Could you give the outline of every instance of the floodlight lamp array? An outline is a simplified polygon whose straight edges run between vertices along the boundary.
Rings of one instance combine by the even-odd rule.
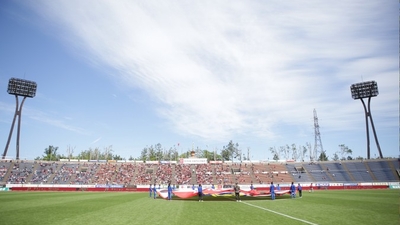
[[[12,95],[22,96],[27,97],[33,98],[35,96],[36,92],[37,86],[36,82],[31,81],[17,78],[11,78],[9,81],[8,88],[7,92]]]
[[[372,97],[376,97],[379,93],[377,83],[376,81],[368,81],[366,82],[358,83],[350,85],[352,97],[354,100],[359,99]]]

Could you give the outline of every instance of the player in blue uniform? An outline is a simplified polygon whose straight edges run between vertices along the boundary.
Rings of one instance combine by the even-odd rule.
[[[171,200],[172,198],[172,188],[169,182],[168,187],[168,200]]]
[[[273,182],[271,182],[270,188],[271,200],[275,200],[275,188]]]
[[[149,190],[149,197],[152,197],[152,192],[153,192],[151,183],[150,185]]]
[[[156,184],[154,184],[153,189],[153,196],[155,200],[157,196],[156,189]]]
[[[198,186],[198,191],[199,203],[200,201],[203,202],[203,197],[202,186],[200,183]]]
[[[294,184],[292,181],[290,188],[290,190],[291,198],[295,198],[296,196],[296,189]]]

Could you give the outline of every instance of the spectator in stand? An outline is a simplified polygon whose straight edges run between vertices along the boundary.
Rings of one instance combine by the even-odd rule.
[[[302,188],[300,184],[301,183],[298,183],[298,187],[297,188],[299,195],[300,198],[302,198]]]
[[[290,188],[291,198],[295,198],[296,196],[296,189],[294,184],[292,181]]]
[[[190,181],[192,177],[192,174],[190,170],[190,165],[186,165],[182,164],[183,165],[176,165],[175,172],[175,176],[174,178],[178,186],[179,185],[189,184]]]
[[[271,182],[270,187],[271,200],[275,200],[275,188],[273,182]]]

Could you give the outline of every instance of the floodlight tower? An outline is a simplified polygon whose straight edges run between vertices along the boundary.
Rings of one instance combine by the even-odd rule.
[[[310,154],[311,158],[311,161],[317,160],[318,162],[318,152],[322,153],[320,154],[324,153],[323,147],[322,143],[319,129],[318,118],[316,110],[314,109],[313,113],[314,115],[314,127],[315,141],[314,150],[313,154]]]
[[[21,79],[15,78],[11,78],[8,84],[8,88],[7,92],[12,95],[15,95],[16,103],[16,107],[14,116],[9,135],[2,158],[3,160],[6,157],[13,130],[15,123],[17,115],[18,117],[18,126],[17,130],[16,149],[16,158],[18,161],[19,157],[19,143],[20,133],[21,115],[22,107],[26,98],[28,97],[32,98],[35,96],[36,92],[37,85],[36,82]],[[19,104],[18,96],[24,97],[20,105]]]
[[[376,144],[379,152],[380,158],[383,158],[381,150],[376,133],[371,113],[370,106],[371,97],[375,97],[379,94],[378,89],[377,83],[374,81],[368,81],[366,82],[358,83],[350,85],[352,97],[355,100],[360,99],[363,105],[365,113],[366,128],[367,142],[367,158],[370,159],[370,149],[369,130],[369,126],[368,119],[369,117],[372,127],[372,128],[374,135]],[[363,99],[368,97],[368,105],[366,108],[366,105]]]

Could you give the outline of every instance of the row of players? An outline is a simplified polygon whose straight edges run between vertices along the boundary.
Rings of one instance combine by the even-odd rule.
[[[297,188],[296,187],[292,181],[290,188],[290,192],[291,198],[296,198],[296,189],[299,194],[299,197],[302,198],[302,187],[300,183],[298,183]],[[279,191],[281,190],[279,184],[275,187],[275,186],[272,181],[269,188],[271,199],[275,201],[276,193],[275,195],[275,190]],[[240,191],[241,189],[237,182],[233,188],[235,194],[235,198],[237,202],[241,202],[240,195]],[[149,197],[153,196],[154,200],[157,196],[157,191],[156,184],[152,185],[154,186],[150,185],[149,190]],[[200,203],[201,201],[202,203],[204,194],[203,193],[203,188],[201,184],[198,184],[197,188],[197,192],[199,199]],[[171,186],[169,182],[167,189],[168,195],[167,200],[172,200],[173,190],[175,190],[175,185]],[[250,186],[250,191],[255,190],[255,189],[252,183]],[[196,189],[195,185],[193,184],[192,186],[192,190],[195,191]],[[313,188],[311,183],[310,192],[313,192]],[[211,189],[215,189],[215,185],[212,185]],[[160,188],[160,184],[158,188],[159,190]]]

